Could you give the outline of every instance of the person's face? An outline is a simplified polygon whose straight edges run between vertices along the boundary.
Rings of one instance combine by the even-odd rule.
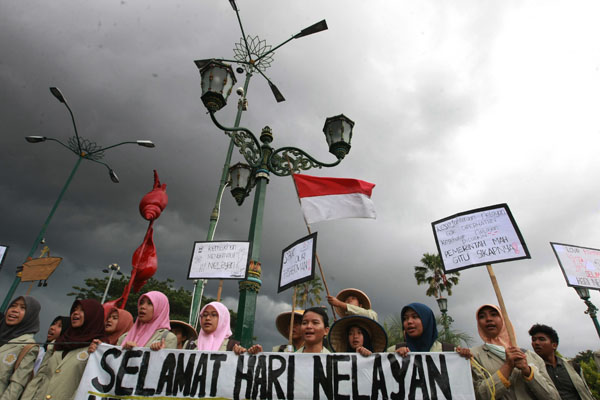
[[[363,346],[364,344],[364,337],[362,332],[359,327],[355,326],[354,326],[352,327],[351,327],[348,333],[348,342],[353,350],[355,350],[359,347]]]
[[[301,329],[303,338],[305,343],[313,345],[315,344],[322,343],[323,339],[328,332],[330,328],[325,327],[323,319],[321,315],[314,312],[309,311],[303,315],[302,324]]]
[[[423,333],[423,328],[422,321],[418,314],[413,310],[408,308],[403,315],[403,325],[404,331],[406,335],[412,338],[416,338],[420,337]]]
[[[534,350],[540,357],[544,359],[548,359],[555,351],[557,347],[557,343],[553,343],[548,335],[541,333],[537,333],[532,336],[532,346]]]
[[[58,339],[62,331],[62,321],[63,320],[59,319],[53,323],[49,328],[47,334],[47,341],[52,341]]]
[[[114,310],[109,315],[106,321],[105,326],[105,333],[106,333],[110,334],[115,332],[116,331],[119,317],[118,311]]]
[[[346,298],[345,303],[348,304],[361,307],[363,307],[362,306],[357,297],[353,295],[350,295]]]
[[[22,321],[25,315],[26,311],[26,305],[23,299],[19,298],[11,304],[6,313],[5,317],[5,321],[8,326],[12,326],[17,325]]]
[[[302,331],[301,327],[302,325],[302,321],[300,317],[294,317],[294,320],[292,332],[292,338],[293,340],[300,339],[302,336]]]
[[[210,334],[214,332],[217,329],[219,320],[219,315],[216,309],[212,306],[208,306],[201,315],[201,326],[205,333]]]
[[[486,335],[487,336],[493,338],[497,337],[500,333],[503,326],[503,322],[499,312],[491,307],[485,307],[480,310],[477,316],[479,326]]]
[[[172,327],[171,331],[177,338],[177,348],[180,349],[182,348],[183,344],[187,339],[185,335],[183,330],[179,327]]]
[[[74,328],[78,328],[84,325],[84,311],[80,304],[77,304],[73,310],[70,316],[71,322],[71,326]]]
[[[138,306],[138,319],[143,323],[147,323],[153,320],[154,308],[152,303],[148,297],[144,296],[141,300]]]

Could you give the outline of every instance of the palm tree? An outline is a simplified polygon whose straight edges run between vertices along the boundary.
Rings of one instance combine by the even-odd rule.
[[[426,291],[426,296],[432,296],[436,298],[441,298],[443,294],[443,290],[447,292],[449,297],[452,293],[452,287],[458,284],[460,273],[458,272],[452,272],[448,274],[445,274],[441,258],[438,254],[434,254],[424,253],[420,261],[421,261],[422,266],[414,266],[415,271],[414,275],[418,284],[428,284],[429,286]]]
[[[384,322],[384,330],[386,331],[388,338],[388,347],[405,341],[404,337],[402,317],[399,313],[388,315]]]
[[[315,276],[313,280],[302,283],[297,285],[296,300],[296,305],[299,309],[320,305],[322,300],[321,293],[323,291],[323,287],[319,276]]]
[[[450,329],[450,326],[453,320],[450,316],[445,316],[443,315],[436,318],[436,322],[438,326],[438,340],[444,343],[450,343],[456,346],[460,346],[463,342],[465,347],[469,347],[473,342],[473,338],[465,332]],[[446,325],[448,327],[446,330]]]

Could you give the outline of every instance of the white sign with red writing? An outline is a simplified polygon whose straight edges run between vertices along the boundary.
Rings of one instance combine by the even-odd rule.
[[[575,286],[586,287],[592,289],[600,289],[600,250],[596,249],[550,242],[565,277],[568,286]]]

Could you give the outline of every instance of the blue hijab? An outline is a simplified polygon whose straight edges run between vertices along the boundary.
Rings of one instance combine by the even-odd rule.
[[[412,338],[405,334],[405,340],[410,351],[417,352],[429,352],[434,342],[437,340],[438,334],[436,323],[433,311],[427,306],[421,303],[410,303],[401,309],[401,314],[403,321],[405,312],[409,309],[414,310],[419,316],[421,320],[423,328],[423,332],[421,336],[417,338]]]

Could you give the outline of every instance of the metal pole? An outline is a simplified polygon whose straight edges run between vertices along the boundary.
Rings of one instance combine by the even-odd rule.
[[[213,240],[216,227],[220,214],[220,206],[222,195],[226,187],[230,164],[234,146],[234,142],[231,138],[229,145],[225,161],[223,167],[220,183],[214,208],[211,213],[209,226],[207,234],[207,241]],[[196,328],[198,321],[198,316],[199,308],[203,294],[204,287],[207,281],[203,279],[199,280],[195,280],[192,296],[192,303],[190,309],[189,324]],[[251,72],[247,72],[244,87],[244,96],[238,104],[238,109],[235,121],[234,127],[239,127],[241,120],[243,109],[243,105],[245,97],[248,91],[249,82],[252,75]]]
[[[109,279],[104,292],[101,302],[102,304],[105,302],[107,295],[112,279],[115,272],[115,270],[109,267],[111,270],[109,277]]]
[[[30,259],[34,254],[39,244],[44,237],[48,226],[55,212],[75,174],[83,158],[80,154],[77,161],[51,210],[34,242],[26,260]],[[8,307],[9,303],[17,288],[20,282],[20,275],[17,275],[8,291],[0,308],[0,312],[4,313]]]
[[[593,322],[597,332],[597,333],[600,338],[600,325],[597,319],[597,313],[598,309],[589,299],[583,299],[585,304],[589,308],[583,313],[589,314],[589,315]]]

